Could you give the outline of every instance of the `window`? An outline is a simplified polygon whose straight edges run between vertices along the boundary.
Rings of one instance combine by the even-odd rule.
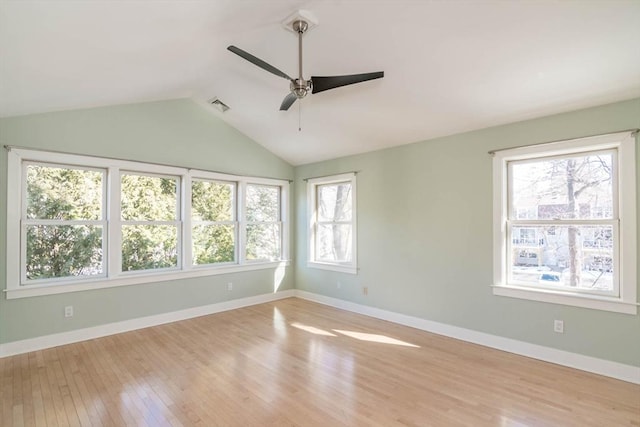
[[[355,174],[345,174],[335,176],[311,179],[308,182],[309,208],[310,216],[309,267],[321,268],[352,273],[357,273],[356,260],[356,183]]]
[[[122,271],[130,271],[149,270],[178,267],[178,255],[180,222],[179,199],[179,177],[143,175],[129,172],[121,173],[121,184],[120,195],[122,244],[121,259]]]
[[[281,212],[280,203],[280,190],[279,186],[248,184],[246,188],[245,208],[246,216],[246,251],[245,256],[248,261],[279,259],[281,251],[280,245],[282,240],[281,231],[282,225],[280,219]]]
[[[104,206],[105,171],[79,168],[72,166],[25,162],[24,167],[26,184],[20,242],[24,242],[21,270],[23,283],[39,283],[52,280],[94,277],[104,277],[106,270],[104,265],[106,217]]]
[[[494,294],[499,295],[636,314],[636,291],[635,140],[629,133],[623,133],[499,151],[494,158]]]
[[[244,177],[127,161],[11,148],[8,157],[7,250],[7,298],[15,298],[166,280],[272,267],[286,261],[288,254],[288,182],[280,180]]]
[[[200,179],[193,179],[191,189],[192,265],[203,265],[229,263],[234,263],[236,259],[237,225],[237,216],[236,199],[237,187],[235,183]]]

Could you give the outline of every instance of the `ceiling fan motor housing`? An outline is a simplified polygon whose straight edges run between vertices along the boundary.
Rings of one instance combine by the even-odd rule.
[[[291,81],[290,88],[291,92],[295,94],[298,99],[304,98],[312,89],[312,81],[303,79],[296,79]]]

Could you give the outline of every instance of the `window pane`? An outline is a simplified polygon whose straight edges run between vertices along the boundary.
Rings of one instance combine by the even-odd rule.
[[[27,219],[82,220],[102,220],[103,183],[103,172],[79,169],[51,167],[36,165],[27,165]]]
[[[250,222],[270,222],[279,221],[280,217],[280,188],[276,186],[247,185],[246,190],[246,219]]]
[[[613,236],[613,227],[609,226],[566,226],[512,227],[511,279],[516,282],[532,285],[567,287],[579,290],[613,291],[613,249],[615,244]]]
[[[281,257],[281,235],[280,224],[252,224],[247,226],[247,235],[246,260],[279,260]]]
[[[226,262],[233,262],[235,259],[235,227],[231,225],[204,225],[193,227],[192,233],[193,249],[193,264],[197,265]]]
[[[512,187],[511,196],[510,217],[517,219],[587,219],[600,218],[609,219],[613,218],[613,198],[612,167],[613,157],[611,153],[596,154],[550,159],[542,159],[531,162],[512,162],[510,183]]]
[[[26,262],[26,276],[28,280],[81,276],[88,276],[103,274],[102,233],[102,226],[86,225],[58,225],[54,226],[30,225],[27,229],[26,243],[27,247]]]
[[[228,183],[224,183],[205,181],[194,181],[192,184],[192,219],[195,221],[234,221],[234,195],[235,185]]]
[[[352,250],[351,246],[352,238],[352,225],[348,224],[331,225],[329,224],[320,224],[317,226],[316,241],[316,258],[318,261],[335,262],[351,262]]]
[[[123,174],[121,178],[121,207],[123,220],[140,221],[150,220],[167,221],[175,220],[177,213],[177,187],[178,183],[177,178],[169,178],[130,174]]]
[[[351,186],[350,182],[336,184],[322,185],[317,186],[318,214],[318,221],[351,221],[352,217],[352,209]]]
[[[176,226],[164,225],[124,225],[122,228],[122,271],[128,271],[163,268],[173,267],[177,267],[177,240],[178,232]]]

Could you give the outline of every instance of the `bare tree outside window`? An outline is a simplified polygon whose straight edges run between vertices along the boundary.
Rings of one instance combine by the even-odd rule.
[[[317,214],[316,247],[316,259],[322,261],[351,262],[352,223],[352,187],[350,182],[321,185],[316,186]]]
[[[614,158],[612,150],[582,154],[510,162],[510,203],[509,212],[512,240],[512,251],[511,272],[514,279],[523,282],[546,286],[560,286],[611,291],[613,287],[613,249],[615,245],[613,229],[614,195],[612,173]],[[529,264],[525,266],[516,254],[523,250],[535,253],[536,257],[528,258]],[[558,279],[545,279],[539,272],[552,271]],[[524,229],[529,230],[526,241],[519,239]],[[523,218],[517,214],[525,211],[536,213]],[[536,265],[531,265],[533,258]]]

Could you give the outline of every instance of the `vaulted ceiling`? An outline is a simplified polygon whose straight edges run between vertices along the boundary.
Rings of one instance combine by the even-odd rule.
[[[298,165],[616,101],[640,97],[640,1],[507,1],[329,0],[307,1],[288,0],[132,1],[0,1],[0,116],[7,116],[186,97],[201,102],[215,115],[294,165]],[[227,45],[234,44],[293,76],[297,74],[297,36],[281,27],[283,19],[300,8],[311,12],[320,23],[304,37],[304,75],[338,75],[384,70],[385,78],[307,96],[285,113],[278,109],[288,90],[288,83],[227,51]],[[223,114],[205,102],[216,96],[232,108]]]

